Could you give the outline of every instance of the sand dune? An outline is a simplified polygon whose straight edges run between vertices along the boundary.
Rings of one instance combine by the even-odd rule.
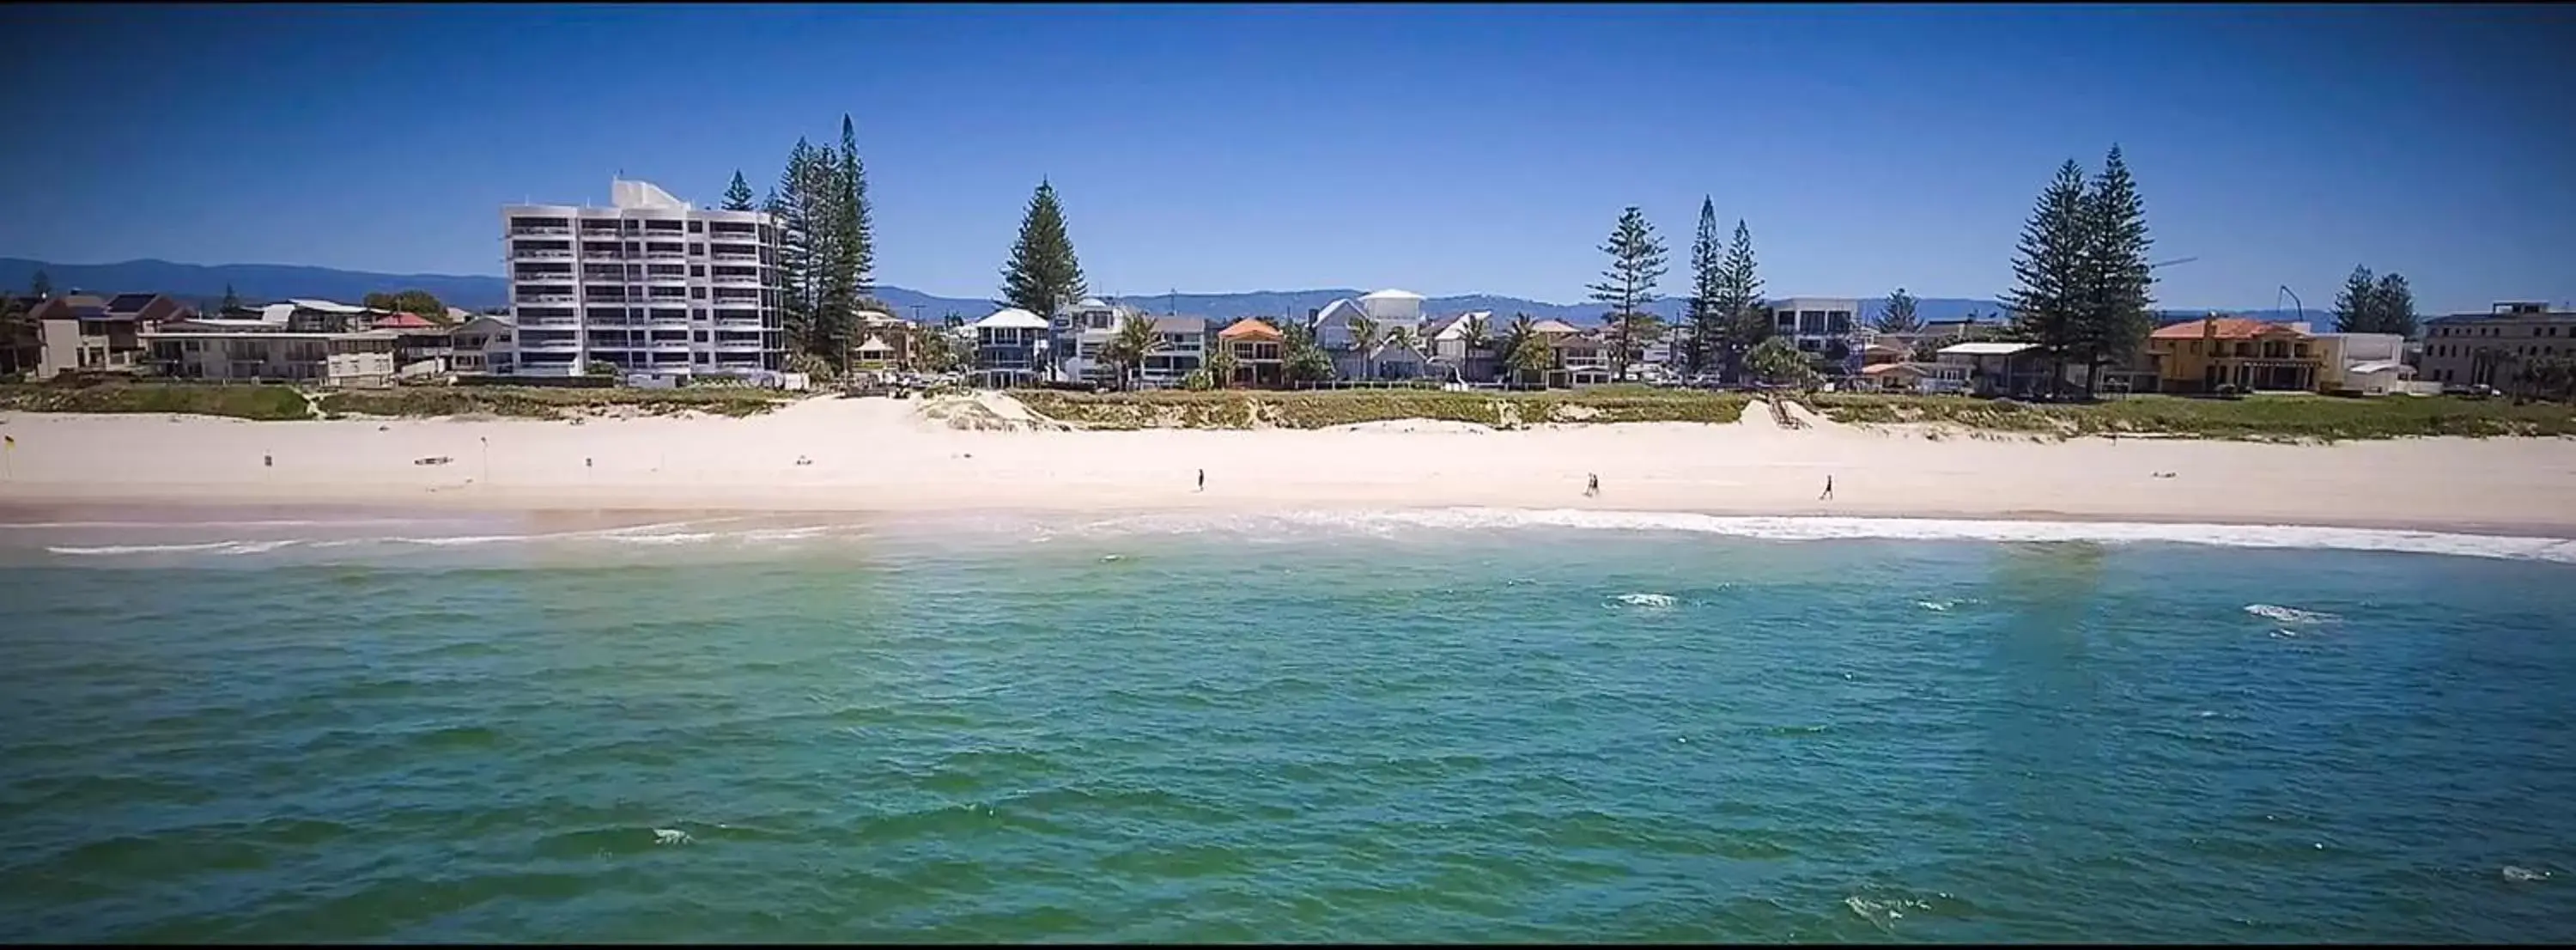
[[[1759,406],[1734,425],[1664,424],[1574,425],[1501,432],[1421,420],[1316,431],[1048,431],[1008,397],[990,395],[932,409],[911,400],[814,398],[763,417],[597,419],[585,421],[348,420],[276,423],[170,416],[0,415],[0,431],[15,437],[0,498],[12,502],[447,504],[490,508],[716,510],[1142,509],[1211,506],[1484,506],[1696,511],[1723,514],[1837,514],[2310,524],[2576,534],[2576,439],[2417,439],[2314,447],[2139,439],[2044,442],[1851,427],[1809,416],[1807,429],[1780,430]],[[1581,492],[1593,472],[1604,486],[1597,499]],[[1193,490],[1197,470],[1207,470],[1206,491]],[[1817,498],[1830,473],[1836,497]]]

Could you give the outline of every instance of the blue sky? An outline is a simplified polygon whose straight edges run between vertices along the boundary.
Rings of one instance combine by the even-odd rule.
[[[2057,164],[2123,146],[2145,194],[2159,258],[2198,257],[2159,272],[2167,305],[2271,307],[2283,283],[2321,309],[2353,264],[2407,273],[2428,313],[2483,306],[2494,299],[2576,300],[2576,75],[2561,62],[2576,29],[2567,8],[1862,6],[740,7],[10,7],[0,17],[15,45],[6,115],[19,134],[0,160],[0,255],[86,263],[153,257],[196,263],[287,263],[390,272],[499,273],[499,204],[525,200],[602,202],[616,170],[712,205],[735,168],[765,188],[798,135],[829,140],[852,114],[875,200],[880,281],[944,295],[990,297],[1024,202],[1042,175],[1055,181],[1094,291],[1134,294],[1396,286],[1433,295],[1484,292],[1571,302],[1603,266],[1598,247],[1623,205],[1640,205],[1674,249],[1665,292],[1681,292],[1700,197],[1751,225],[1768,290],[1778,295],[1990,296],[2006,288],[2019,223]]]

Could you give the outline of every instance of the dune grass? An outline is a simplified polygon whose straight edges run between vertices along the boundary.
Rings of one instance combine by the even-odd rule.
[[[2513,404],[2511,400],[2397,396],[2357,398],[2272,394],[2229,400],[2143,395],[2088,404],[2032,404],[1954,396],[1915,396],[1829,393],[1806,397],[1824,416],[1838,422],[1861,424],[1938,423],[1972,430],[2060,436],[2137,435],[2257,441],[2328,442],[2428,436],[2576,436],[2576,406],[2560,403]]]
[[[0,411],[60,413],[157,413],[190,414],[268,421],[309,419],[314,415],[305,398],[295,388],[279,385],[244,385],[222,386],[194,384],[109,383],[83,386],[20,384],[0,386]]]
[[[793,400],[790,396],[767,389],[716,386],[667,389],[456,386],[363,390],[333,390],[321,396],[320,405],[325,414],[412,417],[479,415],[542,419],[579,417],[628,408],[646,415],[668,415],[691,411],[738,417],[762,414]]]
[[[1291,428],[1309,429],[1409,419],[1463,422],[1509,430],[1544,423],[1675,422],[1733,423],[1748,401],[1737,394],[1618,387],[1578,392],[1509,393],[1387,389],[1290,392],[1242,390],[1193,392],[1172,390],[1100,394],[1022,389],[1009,393],[1033,411],[1055,420],[1088,429],[1186,428],[1201,429]]]
[[[297,388],[283,385],[218,385],[202,383],[113,382],[84,386],[28,384],[0,386],[0,411],[67,413],[155,413],[190,414],[268,421],[312,419],[316,403],[323,419],[351,415],[422,417],[473,415],[546,419],[598,414],[625,408],[651,416],[691,411],[728,416],[753,416],[784,404],[789,398],[770,390],[714,387],[663,390],[517,387],[438,387],[322,391],[311,404]]]

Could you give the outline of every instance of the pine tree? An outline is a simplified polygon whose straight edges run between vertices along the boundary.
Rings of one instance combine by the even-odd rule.
[[[1690,334],[1686,356],[1688,367],[1695,373],[1704,369],[1725,335],[1726,315],[1718,309],[1717,302],[1723,291],[1722,249],[1712,200],[1705,196],[1692,248],[1693,285],[1689,305]]]
[[[2087,286],[2087,199],[2084,176],[2078,164],[2070,159],[2063,164],[2051,185],[2043,192],[2025,226],[2012,264],[2018,285],[2001,300],[2011,312],[2016,331],[2041,348],[2052,360],[2052,387],[2063,378],[2067,356],[2079,346]]]
[[[1724,330],[1723,346],[1728,375],[1740,375],[1743,355],[1770,336],[1773,328],[1770,317],[1762,308],[1761,283],[1756,272],[1756,262],[1749,228],[1740,218],[1726,254],[1719,268],[1715,306]]]
[[[52,286],[49,275],[44,270],[40,269],[32,274],[30,295],[40,300],[50,299],[52,295]]]
[[[873,292],[875,246],[873,236],[872,210],[867,188],[864,165],[857,151],[853,125],[849,116],[845,113],[842,128],[841,163],[844,176],[842,200],[845,217],[844,228],[847,245],[843,250],[845,265],[851,272],[850,279],[857,295],[865,296]]]
[[[2416,335],[2419,322],[2410,289],[2406,280],[2400,273],[2392,272],[2380,277],[2371,294],[2374,309],[2377,314],[2377,325],[2371,332],[2393,334],[2411,338]]]
[[[234,290],[233,286],[227,283],[218,311],[218,316],[228,314],[241,308],[242,302]]]
[[[752,200],[754,196],[740,170],[737,168],[723,197],[723,211],[753,211]]]
[[[2334,302],[2337,332],[2362,333],[2379,332],[2381,321],[2378,303],[2376,278],[2368,267],[2357,265],[2348,277],[2346,283]]]
[[[2075,327],[2075,348],[2087,367],[2085,395],[2092,396],[2100,370],[2108,360],[2136,352],[2152,329],[2152,273],[2147,257],[2153,242],[2145,223],[2142,203],[2119,147],[2113,145],[2085,197],[2082,231],[2085,240],[2083,305]]]
[[[1888,333],[1910,333],[1920,329],[1921,324],[1917,314],[1917,301],[1901,286],[1889,296],[1881,313],[1875,323],[1877,330]]]
[[[1088,292],[1057,196],[1049,181],[1042,180],[1029,202],[1007,264],[1003,270],[1002,303],[1051,320],[1057,309],[1080,298]],[[1064,353],[1051,353],[1051,360],[1060,363]]]
[[[1638,207],[1626,207],[1600,250],[1612,257],[1600,283],[1589,285],[1591,299],[1611,306],[1607,319],[1611,330],[1613,376],[1621,378],[1643,335],[1651,335],[1658,321],[1643,308],[1652,299],[1656,283],[1666,271],[1666,249]]]
[[[784,329],[794,348],[806,348],[814,325],[816,261],[812,209],[804,199],[811,193],[806,186],[814,164],[814,149],[801,137],[791,150],[777,187],[771,191],[766,209],[774,216],[780,236],[777,267]]]

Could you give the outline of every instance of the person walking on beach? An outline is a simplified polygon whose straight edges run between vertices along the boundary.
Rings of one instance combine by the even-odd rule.
[[[1833,495],[1833,477],[1829,474],[1826,478],[1823,490],[1819,497],[1819,500],[1830,500]]]
[[[1203,492],[1206,480],[1204,469],[1202,468],[1197,470],[1197,491]]]
[[[1587,487],[1584,494],[1588,497],[1597,497],[1599,493],[1599,481],[1597,473],[1588,473]]]

